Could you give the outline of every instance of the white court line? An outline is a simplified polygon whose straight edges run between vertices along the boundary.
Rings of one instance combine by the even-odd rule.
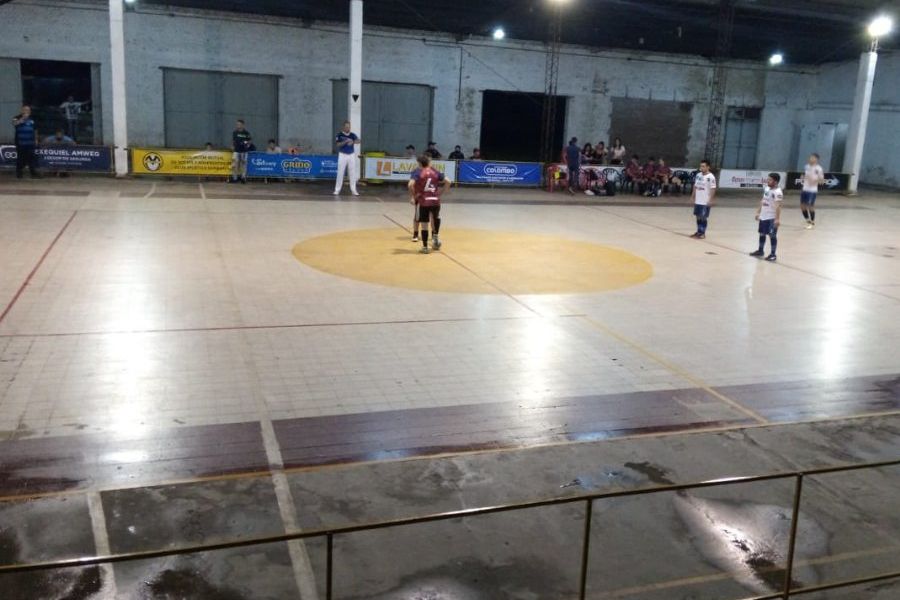
[[[95,545],[96,556],[108,556],[112,554],[109,540],[105,514],[100,493],[96,490],[91,490],[86,495]],[[116,586],[113,565],[109,563],[105,563],[98,566],[102,578],[103,590],[102,598],[114,599],[118,596]]]
[[[150,198],[155,192],[157,183],[156,185],[155,181],[151,186],[151,188],[149,192],[144,196],[144,199]]]
[[[207,200],[205,189],[202,182],[201,182],[197,185],[199,185],[199,189],[201,196],[202,200]]]

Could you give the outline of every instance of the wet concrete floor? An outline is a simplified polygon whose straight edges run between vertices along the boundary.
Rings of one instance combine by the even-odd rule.
[[[286,477],[301,528],[342,525],[535,499],[891,459],[900,451],[900,416],[619,440],[289,472]],[[589,597],[652,600],[729,600],[770,593],[783,583],[794,481],[784,480],[595,501],[592,514]],[[335,597],[351,600],[439,600],[570,599],[577,593],[585,503],[572,504],[337,536],[335,543]],[[83,493],[0,503],[0,561],[7,564],[94,554],[100,530],[114,553],[277,534],[285,531],[272,478],[266,475],[100,492],[99,511]],[[298,557],[282,543],[188,556],[118,564],[113,567],[0,577],[0,598],[6,599],[298,599]],[[793,584],[806,586],[900,569],[900,468],[811,476],[805,482]],[[824,599],[885,600],[898,597],[896,583],[810,596]],[[323,542],[308,542],[301,547],[316,580],[312,586],[324,597]]]

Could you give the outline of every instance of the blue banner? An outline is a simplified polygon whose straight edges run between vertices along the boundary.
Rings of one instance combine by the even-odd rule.
[[[491,184],[498,185],[541,186],[542,174],[541,164],[535,163],[493,162],[481,161],[459,161],[458,182],[463,183]]]
[[[337,176],[338,161],[336,156],[301,155],[283,154],[272,154],[261,152],[250,152],[248,158],[247,177],[292,178],[302,179],[311,178],[323,178],[332,179]]]
[[[35,151],[38,159],[38,168],[55,171],[110,172],[112,165],[112,153],[110,148],[105,146],[61,145],[48,144],[37,146]],[[0,166],[9,167],[14,167],[16,162],[17,154],[15,146],[11,145],[2,145],[0,149]]]

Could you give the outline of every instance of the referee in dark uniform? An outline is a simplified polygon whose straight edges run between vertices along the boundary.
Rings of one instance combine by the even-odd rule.
[[[17,153],[16,170],[16,178],[22,178],[25,167],[28,167],[32,178],[38,178],[37,168],[37,159],[35,151],[37,136],[37,132],[35,123],[31,116],[31,106],[24,105],[20,114],[13,118],[12,123],[15,128],[15,144]]]

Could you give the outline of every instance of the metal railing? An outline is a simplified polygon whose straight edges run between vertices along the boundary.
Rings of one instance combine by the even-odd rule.
[[[578,598],[584,600],[587,594],[593,510],[594,501],[670,492],[677,492],[778,480],[794,480],[792,516],[783,586],[780,591],[767,595],[750,597],[743,600],[785,600],[802,595],[900,578],[900,571],[896,571],[834,582],[794,588],[793,574],[798,527],[804,480],[809,477],[854,471],[900,466],[900,459],[887,461],[754,476],[724,478],[694,483],[661,485],[647,488],[613,491],[553,498],[444,512],[415,517],[396,518],[363,524],[332,527],[217,543],[193,545],[154,551],[140,551],[99,556],[0,566],[0,575],[68,568],[74,568],[183,555],[318,538],[326,538],[326,600],[332,600],[334,592],[334,541],[336,537],[361,532],[545,507],[580,503],[584,505],[584,520]]]

